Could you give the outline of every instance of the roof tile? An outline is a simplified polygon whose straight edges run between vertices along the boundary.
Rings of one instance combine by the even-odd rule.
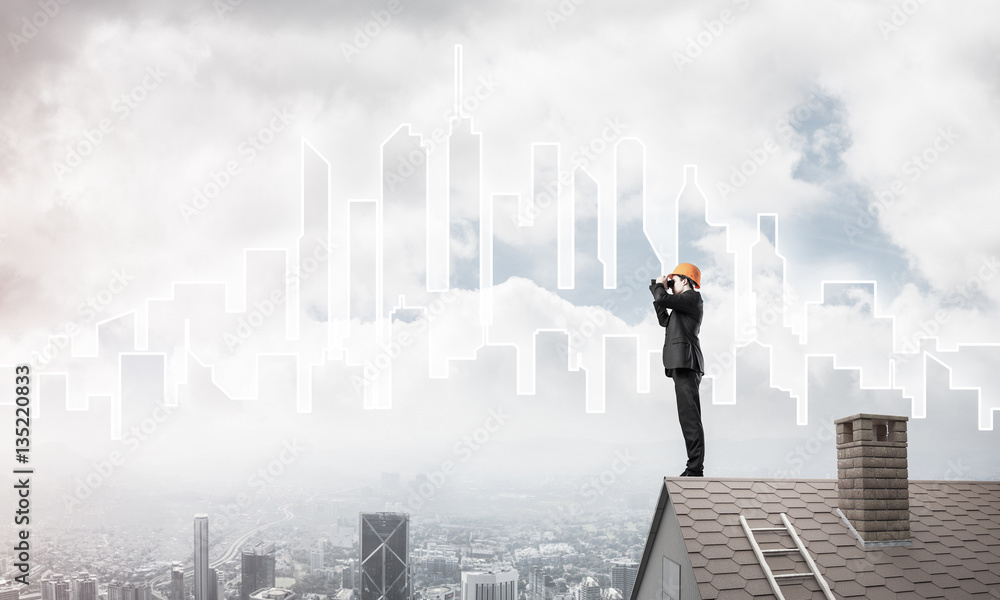
[[[696,520],[692,526],[693,529],[699,533],[714,533],[721,532],[723,529],[723,525],[717,521],[709,520]]]
[[[945,597],[945,591],[932,582],[926,583],[916,583],[913,590],[924,598],[930,599],[937,598],[941,598]]]
[[[952,577],[946,573],[934,576],[933,583],[939,587],[946,590],[959,587],[959,581]]]
[[[825,568],[839,567],[843,567],[847,565],[847,560],[838,554],[834,553],[827,554],[814,555],[814,560],[820,568],[821,573]]]
[[[895,577],[887,577],[885,581],[885,587],[890,590],[896,593],[914,590],[914,584],[902,576],[897,576]]]
[[[920,568],[915,568],[911,569],[905,569],[903,572],[904,577],[913,584],[920,583],[929,582],[933,580],[933,576],[927,573]]]
[[[760,564],[754,552],[738,551],[731,557],[734,561],[743,566],[750,565],[756,566]]]
[[[741,566],[731,559],[719,559],[717,560],[709,560],[706,569],[713,575],[729,573],[737,573]]]
[[[990,588],[984,584],[972,579],[961,581],[960,588],[965,592],[969,594],[978,594],[990,592]]]
[[[885,579],[881,576],[873,572],[868,572],[857,574],[856,580],[859,584],[868,587],[872,587],[884,585]]]
[[[712,580],[712,585],[721,591],[743,589],[746,582],[737,573],[726,573],[715,576]],[[728,593],[726,597],[730,597]]]
[[[836,567],[829,569],[823,574],[827,579],[838,582],[843,581],[852,581],[856,579],[855,573],[844,567]]]
[[[735,552],[726,545],[714,545],[705,547],[702,551],[702,554],[711,560],[726,558],[733,558]]]
[[[971,579],[975,577],[974,573],[964,566],[960,565],[956,567],[949,570],[949,574],[956,579],[960,580]]]
[[[762,577],[759,579],[751,580],[747,580],[746,591],[754,596],[765,596],[771,594],[771,589],[769,583]]]
[[[704,489],[713,495],[718,494],[726,494],[730,491],[730,486],[720,482],[716,481],[711,481],[706,484]]]
[[[865,586],[855,581],[845,581],[836,583],[836,591],[837,595],[844,598],[857,597],[865,597],[866,593]]]

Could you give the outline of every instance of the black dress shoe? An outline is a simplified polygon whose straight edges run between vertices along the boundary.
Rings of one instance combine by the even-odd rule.
[[[686,470],[679,476],[684,477],[703,477],[703,472],[695,472],[688,470]]]

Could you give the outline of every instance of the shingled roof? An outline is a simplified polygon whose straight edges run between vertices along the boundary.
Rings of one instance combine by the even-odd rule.
[[[630,600],[661,600],[670,596],[660,589],[660,554],[679,564],[679,573],[697,584],[680,590],[680,598],[724,599],[775,598],[739,517],[743,516],[752,527],[782,527],[780,513],[785,513],[836,598],[985,598],[1000,599],[1000,482],[912,481],[908,483],[911,539],[907,545],[866,549],[838,510],[838,480],[665,478]],[[786,600],[825,598],[815,580],[808,578],[780,584]],[[775,573],[809,570],[803,559],[796,555],[769,555],[767,562]],[[787,533],[761,532],[755,536],[762,549],[789,545]]]

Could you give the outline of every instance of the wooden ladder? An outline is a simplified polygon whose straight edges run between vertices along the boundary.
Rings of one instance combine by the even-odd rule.
[[[740,515],[740,522],[748,538],[756,556],[775,595],[778,600],[785,600],[779,586],[779,581],[804,578],[814,577],[828,600],[836,600],[829,587],[819,571],[817,566],[808,552],[785,513],[779,513],[784,527],[773,527],[751,528],[744,516]],[[797,552],[803,557],[809,568],[809,572],[803,573],[792,573],[774,574],[766,560],[766,555],[779,554],[792,554]],[[795,544],[795,548],[761,549],[753,533],[762,531],[784,532],[790,535]]]

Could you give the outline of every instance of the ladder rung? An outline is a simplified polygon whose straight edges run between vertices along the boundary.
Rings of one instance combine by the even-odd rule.
[[[782,554],[798,552],[798,548],[778,548],[776,549],[763,549],[761,553],[768,554]]]
[[[796,573],[782,574],[778,574],[772,575],[776,579],[798,578],[801,577],[812,577],[815,575],[811,572],[806,573]]]

